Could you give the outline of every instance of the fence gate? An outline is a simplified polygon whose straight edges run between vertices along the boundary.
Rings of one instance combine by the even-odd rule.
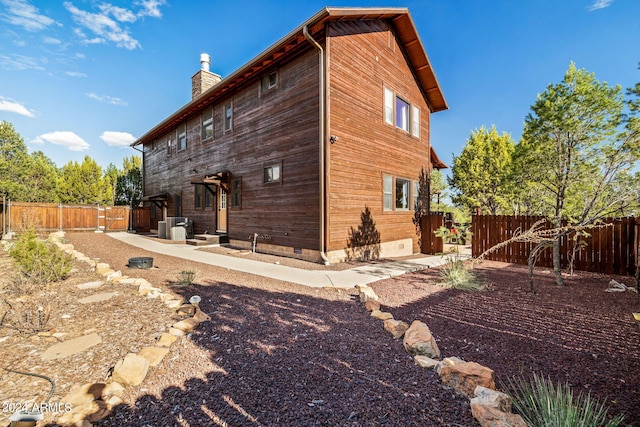
[[[438,254],[444,252],[444,242],[442,238],[435,236],[434,232],[439,228],[444,226],[444,215],[441,213],[436,213],[434,214],[429,214],[425,215],[420,218],[421,232],[421,253],[428,254]]]

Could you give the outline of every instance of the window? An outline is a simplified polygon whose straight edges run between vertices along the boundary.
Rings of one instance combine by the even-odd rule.
[[[416,106],[412,105],[411,110],[411,131],[412,135],[419,139],[420,136],[420,109]]]
[[[384,104],[385,122],[391,125],[395,124],[394,123],[394,116],[393,118],[394,110],[394,93],[390,90],[388,88],[384,88]]]
[[[384,175],[383,180],[383,195],[384,211],[393,211],[393,177],[388,175]]]
[[[410,186],[410,181],[404,179],[396,178],[395,192],[396,192],[395,196],[396,204],[395,203],[396,210],[409,210]]]
[[[224,121],[224,131],[226,132],[231,130],[232,128],[232,118],[233,120],[232,104],[233,103],[229,102],[224,105],[224,115],[223,113]]]
[[[213,137],[213,110],[211,107],[207,107],[201,114],[201,133],[202,141]]]
[[[404,131],[409,132],[409,104],[401,98],[396,97],[395,108],[396,106],[396,126]]]
[[[241,193],[242,189],[241,182],[241,178],[236,178],[231,181],[231,208],[241,208]]]
[[[178,130],[177,139],[177,151],[181,151],[186,149],[186,124],[182,124],[184,125],[179,126]]]
[[[420,192],[419,194],[420,183],[417,181],[413,181],[413,194],[412,192],[413,198],[413,206],[414,211],[418,211],[419,209],[419,198]]]
[[[385,87],[384,90],[384,119],[386,124],[394,125],[398,128],[410,133],[418,139],[420,136],[420,109],[416,106],[412,105],[407,101],[399,96],[389,89]]]
[[[214,199],[214,194],[212,188],[208,187],[205,187],[204,196],[204,207],[207,208],[211,208],[213,207]]]
[[[172,153],[172,141],[170,135],[167,139],[167,155],[171,155]]]
[[[203,207],[203,200],[204,186],[202,185],[195,185],[195,208],[198,209]]]
[[[262,77],[260,85],[260,93],[263,94],[276,87],[277,83],[277,73],[276,71],[272,71]]]
[[[277,183],[281,182],[281,164],[281,163],[265,166],[263,170],[263,184]]]

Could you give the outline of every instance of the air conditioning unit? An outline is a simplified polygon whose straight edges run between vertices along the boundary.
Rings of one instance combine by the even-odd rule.
[[[186,232],[188,224],[188,218],[184,217],[167,217],[166,220],[167,235],[167,239],[172,240],[186,240]]]

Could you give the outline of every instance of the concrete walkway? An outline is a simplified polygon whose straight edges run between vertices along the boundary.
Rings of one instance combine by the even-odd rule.
[[[340,271],[307,270],[269,263],[202,251],[198,251],[196,246],[184,244],[165,243],[134,234],[124,232],[106,233],[110,237],[147,251],[203,263],[241,272],[253,274],[312,287],[326,287],[349,288],[362,284],[366,284],[396,276],[409,272],[421,270],[440,265],[445,263],[450,255],[444,257],[440,256],[428,255],[415,259],[371,264]]]

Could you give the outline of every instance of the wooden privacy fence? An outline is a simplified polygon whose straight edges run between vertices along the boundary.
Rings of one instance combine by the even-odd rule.
[[[578,270],[609,274],[630,275],[634,274],[636,269],[637,251],[640,226],[640,220],[632,217],[608,218],[603,221],[604,227],[596,227],[586,230],[591,235],[579,237],[585,244],[576,255],[574,261],[574,269]],[[494,246],[513,237],[516,232],[529,230],[535,222],[545,218],[537,216],[502,216],[474,215],[472,219],[472,254],[474,258]],[[530,251],[536,245],[533,243],[512,243],[485,257],[490,260],[526,265]],[[561,264],[564,269],[568,266],[574,242],[574,234],[561,238]],[[552,248],[543,249],[536,266],[553,267]],[[546,229],[553,228],[550,223],[546,222]]]
[[[431,214],[425,215],[420,218],[421,234],[421,253],[428,254],[434,254],[443,253],[444,249],[444,244],[443,239],[435,236],[434,232],[439,228],[444,226],[445,222],[444,214],[440,213],[438,214]]]
[[[124,231],[129,230],[130,208],[126,206],[80,205],[69,205],[49,203],[33,203],[9,201],[1,205],[2,211],[2,235],[12,231],[17,231],[30,227],[45,231],[54,231],[58,230],[69,231],[86,231],[90,230],[101,231]]]

